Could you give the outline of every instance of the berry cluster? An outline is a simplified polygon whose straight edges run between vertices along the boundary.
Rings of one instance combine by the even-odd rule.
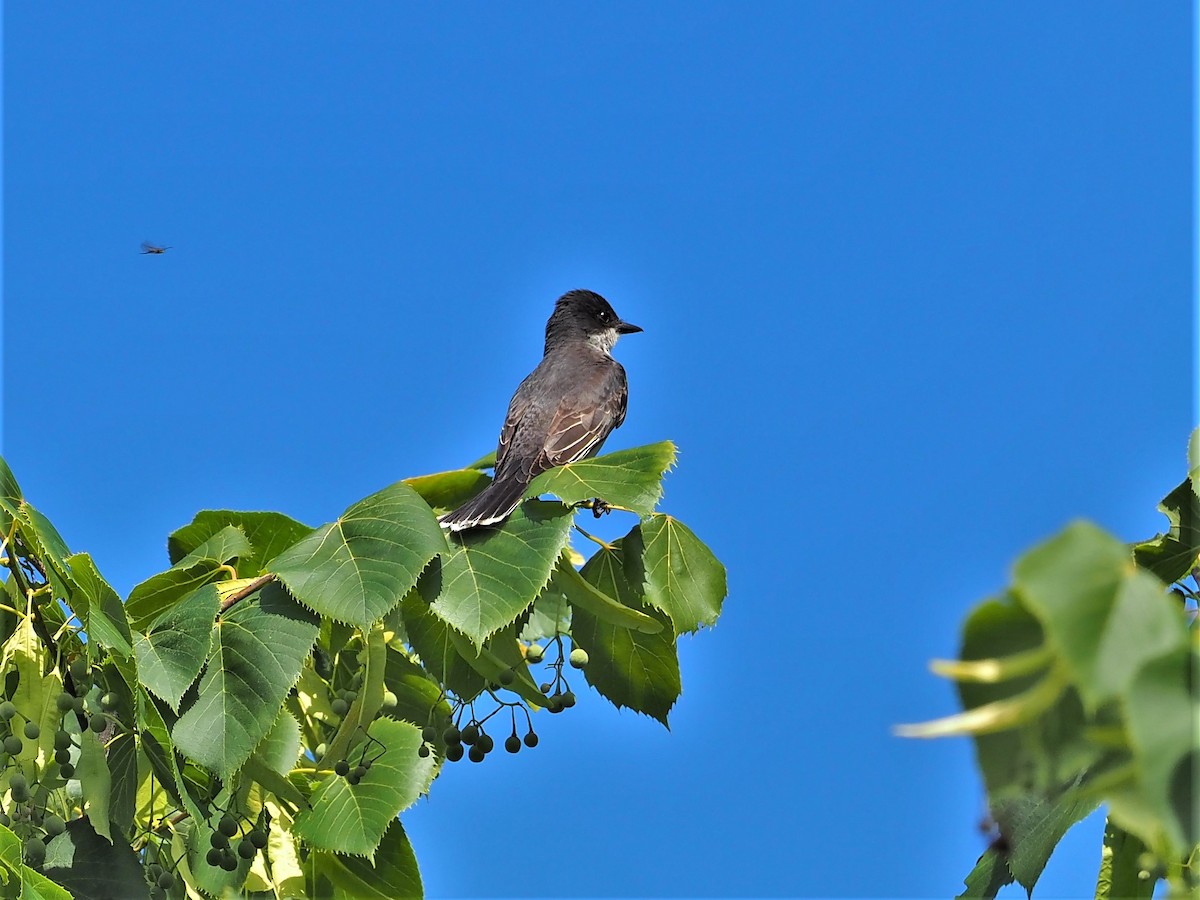
[[[564,656],[561,638],[556,636],[554,641],[558,651],[558,658],[546,666],[552,670],[553,677],[551,681],[542,682],[538,689],[547,696],[546,709],[554,715],[576,705],[576,697],[563,673],[564,662],[569,662],[570,666],[577,669],[585,669],[589,660],[586,651],[578,647],[573,648],[568,656]],[[533,643],[526,651],[526,661],[536,663],[543,661],[545,652],[543,648]]]
[[[261,815],[259,823],[251,827],[249,822],[226,811],[219,821],[216,829],[210,834],[210,848],[205,857],[207,863],[213,867],[218,867],[228,872],[233,872],[239,867],[239,860],[251,861],[267,844],[267,833],[264,819]],[[238,837],[236,845],[232,841]]]

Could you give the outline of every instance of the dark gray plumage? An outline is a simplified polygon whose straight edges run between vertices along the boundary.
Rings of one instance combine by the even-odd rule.
[[[524,379],[511,400],[499,440],[494,481],[474,498],[439,519],[443,526],[455,531],[500,523],[516,508],[529,484],[540,472],[596,454],[610,433],[625,420],[628,382],[623,368],[610,354],[620,335],[643,331],[640,327],[621,320],[602,296],[587,290],[574,290],[560,297],[547,323],[544,358],[529,376]]]

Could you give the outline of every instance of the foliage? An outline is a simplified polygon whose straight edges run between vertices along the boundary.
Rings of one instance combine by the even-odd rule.
[[[1151,897],[1156,881],[1165,880],[1171,897],[1200,895],[1200,813],[1195,783],[1200,759],[1200,706],[1195,688],[1200,660],[1196,614],[1200,569],[1200,430],[1189,442],[1189,476],[1159,504],[1169,523],[1168,531],[1131,548],[1092,524],[1077,522],[1017,560],[1008,590],[974,608],[964,625],[960,661],[933,663],[934,672],[955,680],[964,712],[948,718],[898,730],[913,737],[971,735],[987,792],[994,840],[967,879],[963,897],[989,897],[1014,880],[1031,892],[1059,839],[1075,823],[1106,803],[1108,817],[1095,896],[1099,898]]]
[[[436,517],[487,485],[487,459],[468,468],[400,481],[352,505],[335,521],[315,529],[273,512],[203,511],[167,539],[170,567],[138,584],[122,602],[87,554],[72,554],[53,525],[24,498],[8,466],[0,459],[0,534],[5,578],[0,617],[0,897],[405,897],[422,895],[420,872],[398,815],[428,790],[447,762],[483,761],[501,742],[509,754],[537,747],[536,712],[561,713],[577,704],[578,675],[610,701],[664,723],[681,690],[675,635],[714,624],[726,592],[725,571],[709,550],[679,521],[655,511],[675,448],[666,442],[564,466],[532,485],[528,495],[554,494],[559,500],[528,499],[502,527],[448,535]],[[576,511],[626,510],[638,518],[628,535],[610,545],[573,524]],[[587,561],[569,543],[576,533],[598,545]]]

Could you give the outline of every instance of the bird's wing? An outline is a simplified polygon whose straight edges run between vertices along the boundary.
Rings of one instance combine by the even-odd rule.
[[[497,449],[494,471],[498,473],[507,469],[508,458],[522,424],[525,420],[530,408],[529,398],[525,391],[518,389],[511,400],[499,438]]]
[[[628,391],[624,369],[614,362],[600,371],[583,389],[565,396],[554,412],[535,474],[546,469],[583,459],[596,451],[613,430],[623,422],[626,412]]]

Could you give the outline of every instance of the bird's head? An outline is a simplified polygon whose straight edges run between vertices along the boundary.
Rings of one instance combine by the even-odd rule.
[[[561,342],[571,340],[583,340],[605,353],[610,353],[620,335],[641,332],[642,328],[622,320],[603,296],[589,290],[572,290],[561,296],[558,300],[546,327],[546,353]]]

